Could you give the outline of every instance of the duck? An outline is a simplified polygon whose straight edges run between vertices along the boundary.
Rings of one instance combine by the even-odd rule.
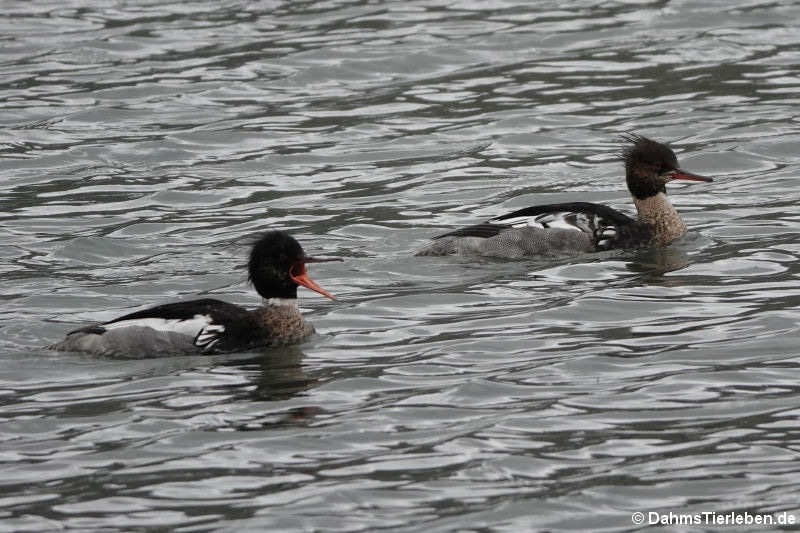
[[[433,241],[416,252],[417,256],[471,255],[504,258],[547,257],[651,246],[667,246],[687,233],[686,225],[667,196],[666,184],[675,180],[702,182],[713,182],[712,178],[692,173],[681,168],[673,150],[667,145],[637,134],[632,133],[622,136],[626,144],[621,153],[625,168],[626,183],[637,211],[636,218],[605,205],[587,202],[571,202],[531,206],[495,217],[485,222],[465,227],[433,237]]]
[[[164,304],[127,314],[106,322],[87,326],[69,332],[63,340],[47,347],[51,350],[84,353],[101,356],[119,356],[136,358],[178,355],[228,353],[263,347],[282,346],[301,343],[316,331],[301,315],[297,302],[297,288],[302,286],[333,300],[334,296],[310,279],[306,264],[343,260],[339,258],[319,258],[307,256],[298,241],[285,231],[273,230],[260,235],[253,244],[247,265],[249,281],[263,300],[263,305],[253,310],[220,300],[208,298]]]

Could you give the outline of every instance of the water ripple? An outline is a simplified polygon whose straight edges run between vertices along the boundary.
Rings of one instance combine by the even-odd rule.
[[[4,6],[0,55],[0,221],[0,381],[1,513],[7,530],[224,530],[425,531],[630,530],[633,511],[797,513],[798,292],[800,135],[797,122],[799,9],[793,2],[632,3],[492,1],[140,2],[123,3],[21,3]],[[347,261],[313,269],[313,277],[340,298],[336,304],[306,293],[301,303],[320,333],[301,347],[223,356],[109,361],[40,350],[75,326],[158,303],[207,295],[254,306],[259,302],[242,269],[253,234],[275,227],[290,230],[312,254],[343,256]],[[631,210],[617,155],[620,134],[633,131],[671,142],[685,168],[715,177],[714,184],[671,187],[671,197],[693,231],[669,249],[603,254],[560,262],[444,260],[409,255],[436,233],[535,203],[586,200]]]

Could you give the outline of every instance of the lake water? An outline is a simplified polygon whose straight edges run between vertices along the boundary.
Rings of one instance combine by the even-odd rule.
[[[791,1],[404,1],[108,2],[5,2],[0,17],[0,399],[0,531],[389,531],[412,532],[629,531],[672,513],[718,520],[664,530],[727,530],[720,516],[800,520],[800,265],[800,5]],[[249,306],[260,303],[242,269],[253,235],[270,228],[288,229],[314,255],[341,256],[346,261],[312,266],[312,277],[340,298],[336,303],[303,289],[301,305],[320,334],[301,346],[225,356],[116,360],[41,350],[76,327],[151,305],[208,295]],[[685,169],[716,178],[712,184],[674,184],[669,191],[692,233],[668,248],[599,255],[553,262],[412,257],[430,236],[528,205],[560,201],[596,201],[631,211],[619,159],[620,134],[633,131],[671,143]],[[736,530],[778,529],[753,524]]]

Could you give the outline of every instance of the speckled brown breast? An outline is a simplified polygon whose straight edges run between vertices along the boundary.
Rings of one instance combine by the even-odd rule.
[[[665,194],[661,193],[646,199],[633,198],[637,208],[640,221],[652,228],[652,243],[657,245],[664,246],[683,236],[687,230],[685,224]]]
[[[262,327],[264,344],[270,346],[282,346],[301,342],[315,332],[313,326],[306,322],[297,307],[288,305],[271,306],[261,307],[253,311],[257,321]]]

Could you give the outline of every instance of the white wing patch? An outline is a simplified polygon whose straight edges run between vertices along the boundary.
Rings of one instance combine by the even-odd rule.
[[[607,226],[598,230],[597,240],[598,238],[597,246],[600,248],[604,248],[612,245],[613,239],[615,239],[617,235],[617,229],[613,226]]]
[[[518,228],[530,227],[544,229],[564,229],[578,231],[592,234],[600,221],[595,217],[582,213],[566,211],[563,212],[557,212],[545,213],[533,216],[525,216],[503,219],[492,219],[490,222],[497,224],[508,225]]]
[[[157,331],[170,332],[189,336],[194,338],[200,334],[203,330],[212,325],[212,318],[207,315],[198,314],[189,319],[165,319],[153,317],[123,320],[101,325],[106,330],[130,327],[147,327]]]
[[[540,216],[523,216],[499,220],[497,219],[491,219],[489,222],[494,224],[509,225],[516,228],[531,227],[543,229],[547,226],[545,226],[536,220]]]
[[[225,331],[225,326],[220,324],[209,324],[198,333],[194,341],[194,344],[206,351],[212,348],[220,340],[219,335]]]
[[[219,342],[221,334],[225,332],[225,326],[221,324],[214,324],[211,316],[203,314],[196,314],[192,318],[184,319],[166,319],[153,317],[123,320],[101,325],[104,329],[108,330],[132,327],[141,327],[150,328],[158,332],[171,333],[187,336],[191,338],[194,345],[201,349],[204,353],[209,351]]]

